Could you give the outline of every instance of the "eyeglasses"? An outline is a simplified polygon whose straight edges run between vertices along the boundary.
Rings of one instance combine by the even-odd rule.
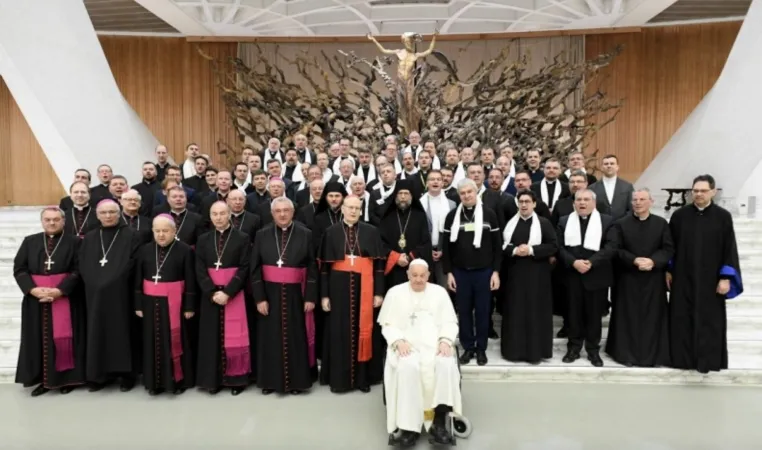
[[[140,200],[136,198],[126,198],[122,197],[122,200],[130,202],[136,202]]]

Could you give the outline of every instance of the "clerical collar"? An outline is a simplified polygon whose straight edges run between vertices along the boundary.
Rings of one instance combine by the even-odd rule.
[[[589,215],[585,216],[581,216],[580,214],[579,218],[582,220],[587,220],[589,217]]]
[[[127,211],[123,211],[123,215],[127,217],[134,218],[138,217],[139,213],[140,212],[137,212],[133,215],[129,214]]]
[[[225,199],[226,199],[230,191],[224,192],[224,193],[217,191],[218,198]]]
[[[345,221],[344,220],[344,225],[350,228],[354,227],[357,224],[351,224]]]
[[[288,231],[293,224],[293,221],[292,221],[285,227],[279,227],[283,232]]]
[[[171,213],[173,215],[179,216],[184,214],[187,210],[188,209],[183,209],[183,210],[179,212],[174,212],[176,211],[172,210]]]
[[[61,230],[61,231],[55,234],[50,235],[46,235],[51,239],[54,239],[62,236],[63,232],[63,230]]]
[[[144,184],[150,185],[156,182],[157,181],[156,178],[148,180],[150,179],[143,179]]]
[[[554,184],[556,180],[552,180],[544,179],[544,181],[548,184]]]
[[[474,209],[475,208],[475,204],[474,206],[465,206],[464,204],[464,209],[470,211]]]
[[[245,212],[244,210],[240,211],[242,212],[236,213],[232,211],[231,212],[232,216],[237,217],[238,217],[244,214]]]
[[[643,217],[641,217],[636,214],[634,214],[636,218],[640,220],[640,221],[644,221],[650,218],[650,213]]]
[[[528,221],[528,220],[532,219],[532,217],[534,216],[530,215],[526,217],[520,214],[520,218],[524,221]]]
[[[255,192],[260,196],[265,196],[267,193],[266,189],[261,191],[257,188],[255,188]]]
[[[231,229],[229,222],[225,228],[221,230],[217,229],[215,229],[216,231],[223,235],[229,230]]]
[[[78,210],[81,211],[82,211],[90,206],[87,204],[81,206],[74,204],[73,207]]]

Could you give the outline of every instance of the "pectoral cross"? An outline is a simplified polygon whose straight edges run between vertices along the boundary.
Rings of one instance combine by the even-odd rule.
[[[276,263],[276,265],[280,268],[282,268],[282,266],[284,263],[282,259],[279,259]]]
[[[105,265],[108,261],[105,256],[99,261],[99,262],[102,268],[103,267],[105,266]]]
[[[411,325],[412,326],[414,326],[415,325],[415,321],[417,317],[416,313],[414,312],[410,315]]]
[[[214,263],[215,268],[215,272],[216,270],[217,272],[222,264],[218,259],[218,261]]]
[[[157,285],[159,280],[162,278],[157,272],[153,277],[150,277],[154,280],[154,284]]]
[[[54,263],[49,256],[48,258],[44,264],[47,266],[46,270],[49,271],[51,270],[51,265],[54,265]]]
[[[351,254],[347,257],[350,259],[350,265],[354,266],[355,258],[357,258],[357,256],[353,254]]]

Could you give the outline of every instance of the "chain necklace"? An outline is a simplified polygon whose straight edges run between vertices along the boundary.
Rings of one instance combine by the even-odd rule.
[[[241,220],[237,228],[237,229],[242,230],[242,227],[245,221],[245,215],[243,212],[237,217],[241,217]],[[230,220],[232,224],[233,222],[233,217],[234,217],[231,213],[231,218]]]
[[[408,216],[405,223],[404,228],[403,228],[400,217],[399,209],[398,208],[397,213],[398,224],[400,231],[400,237],[398,243],[400,249],[404,250],[406,246],[405,232],[408,226],[410,219],[412,215],[412,210],[409,211]]]
[[[81,236],[82,232],[83,229],[92,210],[93,209],[88,207],[88,210],[85,216],[81,225],[82,226],[78,226],[77,224],[75,212],[74,212],[76,208],[72,208],[71,213],[75,231],[77,236]]]
[[[220,266],[222,265],[221,260],[222,255],[223,257],[224,252],[232,234],[232,230],[228,235],[223,246],[221,251],[218,251],[217,230],[215,230],[215,250],[217,257],[217,261],[214,263],[215,267],[215,271],[218,271]],[[220,235],[224,234],[223,230]]]
[[[279,242],[277,230],[277,226],[273,227],[274,231],[276,248],[276,251],[278,255],[278,259],[276,263],[280,269],[284,263],[283,258],[285,254],[286,250],[291,238],[294,228],[293,223],[289,225],[291,228],[288,236],[282,250],[279,247]]]
[[[181,231],[185,221],[187,217],[187,214],[185,214],[187,210],[183,210],[183,212],[179,213],[172,213],[179,217],[181,215],[183,215],[182,219],[179,226],[177,228],[176,232],[175,241],[180,241],[179,235]]]
[[[104,231],[101,227],[100,232],[100,242],[103,255],[102,260],[98,261],[103,268],[108,261],[106,258],[117,238],[121,230],[122,229],[118,229],[107,250],[104,248],[102,232]]]
[[[159,248],[158,244],[155,244],[156,264],[156,271],[155,276],[151,277],[154,281],[154,285],[158,284],[158,280],[162,278],[160,275],[160,271],[163,266],[166,262],[174,246],[175,241],[171,241],[173,242],[169,245],[169,249],[166,254],[163,261],[159,265]]]
[[[335,221],[333,218],[333,212],[329,206],[328,214],[331,225],[332,225],[341,221],[342,219],[343,221],[343,213],[339,212],[337,215],[337,219]]]
[[[344,227],[342,223],[342,230],[345,236],[345,245],[349,251],[350,264],[354,266],[354,260],[357,256],[355,254],[355,249],[357,249],[359,254],[359,247],[358,243],[359,239],[359,226],[355,225],[357,228],[355,235],[354,243],[351,243],[345,227]]]
[[[137,226],[136,230],[140,231],[140,215],[136,215],[135,217],[137,218]],[[123,212],[122,215],[123,219],[128,226],[130,225],[130,222],[124,214]]]
[[[43,247],[45,251],[47,258],[44,265],[46,265],[46,270],[48,273],[51,269],[51,265],[54,265],[54,261],[52,261],[52,258],[59,246],[62,240],[64,234],[62,231],[61,237],[51,253],[48,253],[47,247],[46,237],[44,232],[42,236],[43,240]]]

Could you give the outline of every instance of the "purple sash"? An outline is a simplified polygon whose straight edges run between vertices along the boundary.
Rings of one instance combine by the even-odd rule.
[[[176,382],[181,381],[184,377],[181,359],[183,352],[181,333],[182,297],[184,290],[184,281],[168,282],[155,283],[147,280],[143,280],[143,294],[155,297],[166,297],[168,301],[171,343],[171,352],[173,367],[173,377]]]
[[[57,372],[62,372],[74,368],[73,336],[70,303],[69,298],[65,296],[61,296],[53,301],[51,305],[51,311],[53,326],[53,339],[55,350],[55,367]],[[37,287],[56,288],[70,274],[66,273],[46,275],[30,275]]]
[[[262,268],[264,281],[267,282],[287,284],[301,284],[302,288],[302,294],[304,295],[306,287],[306,268],[279,267],[271,265],[263,265]],[[308,355],[310,367],[314,367],[316,363],[315,350],[315,328],[314,315],[313,311],[305,312],[305,325],[308,343]]]
[[[245,375],[251,372],[251,360],[249,336],[246,308],[243,291],[239,291],[236,295],[229,299],[225,307],[224,326],[224,346],[226,358],[225,376],[238,376]],[[216,286],[226,286],[235,276],[238,268],[225,268],[221,269],[209,268],[208,273]]]

